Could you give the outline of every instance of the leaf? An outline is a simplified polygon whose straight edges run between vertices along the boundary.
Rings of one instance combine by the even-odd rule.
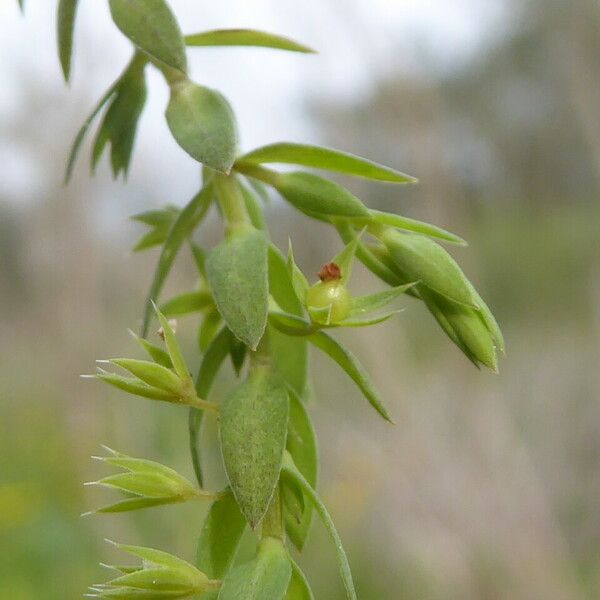
[[[195,494],[194,488],[180,475],[177,481],[172,480],[159,473],[143,472],[141,473],[122,473],[108,476],[93,484],[112,488],[138,495],[152,498],[177,497],[190,497]]]
[[[289,454],[286,453],[282,470],[282,477],[289,478],[295,483],[300,486],[316,510],[324,524],[334,544],[340,568],[340,570],[346,591],[349,600],[357,600],[356,594],[348,561],[340,539],[332,520],[323,504],[312,487],[306,480],[297,468]]]
[[[170,497],[156,498],[141,497],[137,498],[130,498],[95,510],[94,513],[103,514],[109,514],[134,511],[170,504],[172,504],[185,501],[180,497],[168,496]]]
[[[320,329],[321,325],[319,324],[313,324],[300,317],[287,313],[276,311],[271,311],[269,314],[269,321],[279,331],[289,336],[304,337],[311,335]]]
[[[386,306],[392,301],[416,285],[416,283],[410,283],[405,285],[397,286],[391,289],[364,296],[356,297],[352,298],[352,303],[351,316],[358,315],[377,310]]]
[[[269,339],[274,365],[286,382],[295,392],[301,396],[306,392],[308,377],[308,348],[306,340],[291,337],[283,334],[271,326],[269,332]],[[269,248],[269,288],[271,294],[279,306],[293,315],[303,315],[303,308],[301,302],[296,296],[285,260],[277,248],[271,244]]]
[[[233,369],[237,377],[239,377],[245,361],[247,354],[248,347],[244,343],[237,339],[232,339],[230,346],[230,355]]]
[[[340,268],[341,274],[341,283],[345,285],[350,278],[352,270],[352,265],[355,255],[358,243],[359,243],[360,235],[351,241],[333,258],[331,262],[336,264]]]
[[[185,36],[185,42],[187,46],[246,46],[263,47],[303,53],[313,53],[315,51],[286,37],[261,31],[249,29],[223,29],[208,31]]]
[[[266,512],[277,483],[286,439],[289,411],[289,403],[288,394],[279,376],[272,373],[265,368],[259,368],[252,373],[247,381],[236,389],[224,402],[221,409],[220,430],[221,449],[227,476],[233,492],[242,512],[252,527],[256,527]]]
[[[171,225],[176,218],[180,211],[176,206],[168,205],[163,208],[151,210],[136,214],[130,217],[131,220],[139,222],[149,226],[154,227],[165,225]]]
[[[208,292],[201,290],[189,292],[178,295],[161,305],[161,310],[165,316],[170,317],[181,316],[201,311],[208,307],[212,302],[212,298]]]
[[[299,172],[278,174],[273,184],[280,194],[295,207],[302,211],[309,211],[321,215],[348,217],[368,217],[368,211],[361,201],[340,185],[311,173]]]
[[[363,393],[373,408],[386,420],[391,423],[393,422],[381,401],[378,393],[374,387],[369,376],[357,359],[352,354],[326,333],[322,331],[318,331],[308,336],[309,341],[332,358],[346,373],[356,384]]]
[[[298,469],[313,488],[316,487],[318,471],[318,457],[315,433],[310,418],[302,401],[293,390],[290,394],[290,414],[286,447]],[[300,522],[284,512],[286,532],[295,546],[301,551],[305,544],[312,520],[312,508],[310,504],[305,504]]]
[[[251,223],[255,228],[263,231],[267,231],[267,226],[263,214],[262,207],[253,190],[248,189],[248,187],[242,183],[238,177],[237,181],[242,194],[247,212]]]
[[[314,596],[310,587],[308,580],[296,562],[289,558],[292,566],[292,575],[288,589],[284,600],[314,600]]]
[[[143,322],[141,330],[141,336],[146,338],[153,310],[152,302],[157,300],[169,272],[180,248],[184,241],[192,232],[197,224],[205,215],[213,198],[213,191],[212,184],[208,182],[192,199],[179,214],[170,229],[159,259],[146,303]]]
[[[171,96],[166,112],[167,122],[173,136],[182,149],[199,162],[222,173],[229,173],[234,162],[237,150],[237,127],[234,114],[226,98],[217,91],[196,84],[186,79],[171,86]]]
[[[140,558],[144,561],[160,567],[171,569],[194,576],[199,571],[191,564],[177,557],[162,551],[150,548],[121,544],[111,542],[120,550],[124,552]]]
[[[505,353],[505,343],[503,335],[499,325],[490,309],[481,297],[471,282],[467,280],[468,285],[471,288],[471,292],[479,310],[480,315],[491,335],[495,345],[500,352]]]
[[[290,239],[288,250],[287,265],[288,271],[296,297],[302,307],[306,298],[306,294],[310,286],[306,278],[296,263],[294,257]]]
[[[333,323],[329,326],[333,328],[340,327],[352,328],[373,326],[385,322],[403,310],[394,310],[383,314],[361,319],[351,318],[347,318],[339,322]]]
[[[466,241],[460,237],[439,227],[423,222],[398,215],[374,210],[370,210],[370,214],[375,221],[382,224],[413,232],[463,246],[467,245]]]
[[[130,333],[138,343],[156,363],[170,369],[174,368],[169,354],[165,350],[136,335],[132,330]]]
[[[395,183],[417,183],[416,179],[398,171],[348,153],[318,146],[290,143],[277,143],[259,148],[241,157],[238,162],[265,163],[275,163],[292,164],[337,172],[369,179]]]
[[[171,370],[161,365],[152,362],[133,359],[119,358],[121,359],[111,359],[110,363],[125,369],[148,385],[174,394],[179,394],[181,390],[181,382],[178,376]]]
[[[420,282],[432,290],[456,302],[474,307],[475,302],[465,275],[451,256],[439,245],[428,238],[420,235],[400,233],[390,228],[384,235],[382,240],[388,249],[393,260],[400,272],[410,280]]]
[[[196,562],[197,567],[213,579],[222,579],[229,572],[234,560],[243,534],[246,527],[246,522],[231,492],[227,492],[212,504],[205,519],[199,539]]]
[[[73,42],[73,36],[76,13],[78,5],[78,0],[60,0],[58,7],[57,20],[57,31],[58,49],[60,61],[65,81],[69,81],[70,77]]]
[[[242,228],[234,231],[209,254],[206,262],[207,278],[217,307],[222,317],[235,336],[251,348],[255,350],[264,333],[267,321],[268,305],[268,277],[267,254],[268,246],[264,233],[251,228]]]
[[[143,590],[153,590],[157,592],[163,591],[166,592],[170,591],[174,592],[192,594],[197,593],[196,581],[190,577],[177,571],[160,568],[150,569],[147,568],[123,575],[111,581],[109,586],[116,587],[131,587]]]
[[[169,392],[148,385],[136,379],[125,377],[103,371],[98,373],[95,377],[121,390],[134,395],[155,400],[171,402],[176,400],[176,396]]]
[[[185,44],[178,23],[167,3],[163,0],[109,0],[110,9],[113,20],[122,33],[132,41],[135,45],[152,58],[185,74],[187,67]]]
[[[198,345],[201,352],[205,351],[219,330],[222,322],[220,315],[215,306],[209,310],[205,315],[198,328]]]
[[[258,552],[254,559],[235,568],[226,576],[219,594],[219,600],[283,600],[291,577],[292,568],[286,551],[281,540],[269,537],[265,537],[260,542]]]

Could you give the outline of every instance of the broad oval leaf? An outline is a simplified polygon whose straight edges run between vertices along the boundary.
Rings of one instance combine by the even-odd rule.
[[[253,150],[240,158],[239,162],[292,164],[326,170],[376,180],[395,183],[417,183],[416,179],[408,175],[352,154],[324,147],[292,143],[276,143]]]
[[[262,31],[250,29],[220,29],[202,32],[185,36],[185,41],[186,45],[199,47],[204,46],[242,46],[263,47],[303,53],[314,53],[315,51],[308,47],[286,37]]]
[[[58,49],[61,66],[65,81],[69,82],[70,76],[73,45],[73,37],[76,14],[79,0],[60,0],[58,7],[57,18],[57,33]]]
[[[221,448],[225,469],[233,492],[242,512],[251,526],[256,527],[266,512],[278,481],[286,440],[289,412],[289,402],[288,393],[280,377],[262,366],[252,372],[248,380],[234,391],[225,401],[222,406],[220,420],[220,436]]]
[[[132,41],[135,45],[152,58],[185,74],[187,65],[184,41],[177,21],[167,2],[163,0],[109,0],[110,9],[113,20],[122,33]]]
[[[274,538],[266,537],[261,540],[256,557],[250,561],[235,568],[226,576],[218,596],[218,600],[283,600],[289,584],[292,572],[292,567],[286,549],[281,541]]]
[[[436,292],[456,302],[475,307],[475,300],[465,276],[461,269],[451,256],[438,244],[423,235],[405,234],[389,228],[383,236],[383,241],[387,247],[394,262],[401,273],[413,281],[419,281],[424,285]]]
[[[338,184],[316,175],[303,172],[281,173],[273,180],[273,185],[286,200],[301,211],[307,211],[318,215],[337,216],[353,218],[360,217],[368,217],[368,211],[362,202],[347,190]]]
[[[254,350],[257,346],[264,333],[267,321],[268,305],[268,290],[267,241],[264,233],[251,228],[244,228],[233,231],[228,237],[209,253],[206,262],[207,279],[217,307],[222,317],[235,336]]]
[[[171,86],[171,96],[166,112],[166,119],[172,134],[179,146],[197,161],[220,172],[229,173],[235,160],[237,148],[237,127],[234,114],[226,98],[216,91],[184,79]]]
[[[196,560],[196,566],[212,579],[223,579],[228,572],[235,558],[239,544],[246,526],[246,522],[231,492],[229,490],[212,504],[204,521],[198,544]]]

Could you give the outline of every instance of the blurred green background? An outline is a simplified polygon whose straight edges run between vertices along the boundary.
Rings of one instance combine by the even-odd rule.
[[[344,180],[369,205],[432,221],[469,239],[470,247],[453,252],[494,310],[506,334],[508,350],[499,375],[476,371],[440,332],[422,306],[406,298],[404,311],[393,322],[365,331],[344,332],[343,338],[371,371],[398,424],[393,428],[381,421],[329,362],[313,360],[316,398],[311,410],[317,425],[323,463],[320,489],[346,543],[361,598],[368,600],[591,600],[600,597],[600,82],[600,6],[593,0],[341,1],[310,3],[228,0],[218,4],[172,2],[188,31],[239,25],[282,31],[321,49],[321,56],[307,59],[255,50],[208,51],[192,55],[194,77],[226,89],[239,113],[245,147],[286,138],[320,142],[372,158],[420,177],[420,186],[407,189]],[[80,485],[104,472],[89,459],[105,443],[126,453],[162,461],[191,476],[187,450],[185,411],[135,400],[77,376],[93,370],[95,359],[137,352],[125,329],[137,327],[156,254],[134,255],[128,250],[141,229],[126,218],[142,209],[184,202],[197,184],[197,169],[169,139],[161,117],[166,93],[157,77],[151,84],[152,101],[144,118],[128,185],[111,182],[106,164],[91,181],[83,159],[71,187],[62,187],[62,169],[71,137],[94,101],[120,69],[129,48],[110,27],[103,3],[82,3],[73,89],[63,89],[53,50],[53,3],[30,2],[24,21],[11,1],[1,0],[0,13],[0,265],[0,599],[72,600],[104,576],[97,562],[111,558],[103,538],[158,547],[191,559],[202,518],[197,506],[168,507],[130,516],[79,517],[107,498]],[[340,246],[336,237],[275,200],[269,212],[271,234],[282,248],[291,236],[300,266],[311,274]],[[333,552],[319,523],[315,523],[303,561],[319,599],[343,599]],[[193,266],[183,259],[169,282],[170,291],[185,291],[193,282]],[[192,357],[195,323],[182,320],[178,329]],[[353,291],[363,294],[378,284],[359,268]],[[197,238],[210,246],[221,230],[212,219]],[[225,373],[215,392],[221,394],[231,382]]]

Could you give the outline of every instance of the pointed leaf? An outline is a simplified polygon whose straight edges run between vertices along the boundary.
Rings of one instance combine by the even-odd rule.
[[[288,394],[279,376],[272,373],[264,368],[259,368],[251,374],[248,380],[234,391],[224,402],[221,410],[220,429],[221,448],[226,472],[234,495],[245,517],[253,528],[257,526],[266,512],[278,480],[286,438],[289,410]]]
[[[152,386],[177,395],[181,390],[181,384],[180,380],[174,372],[161,365],[152,362],[135,359],[129,359],[123,358],[121,359],[110,359],[111,363],[124,369],[140,379],[145,383]]]
[[[286,454],[282,471],[282,477],[289,478],[302,488],[307,497],[311,502],[324,524],[334,544],[340,568],[340,572],[344,583],[348,600],[357,600],[356,594],[347,557],[343,548],[341,540],[330,516],[317,494],[302,475],[295,465],[289,454]]]
[[[491,335],[495,345],[500,352],[505,353],[505,344],[503,335],[499,325],[490,309],[481,297],[473,285],[468,280],[469,287],[471,288],[471,292],[479,310],[480,315]]]
[[[382,323],[388,320],[392,317],[403,311],[401,310],[395,310],[376,316],[374,316],[361,319],[353,318],[348,318],[331,325],[332,328],[341,327],[351,328],[356,327],[366,327]]]
[[[211,309],[206,313],[199,326],[198,331],[198,345],[201,352],[205,352],[208,347],[220,328],[222,322],[221,317],[216,307]]]
[[[292,568],[285,548],[280,540],[274,538],[266,537],[261,540],[257,555],[254,559],[235,568],[226,576],[219,594],[219,600],[283,600],[290,581]]]
[[[238,179],[238,183],[244,199],[244,203],[251,223],[255,228],[263,231],[267,231],[267,227],[263,212],[262,206],[260,202],[257,198],[254,191],[250,189]]]
[[[416,183],[416,179],[403,173],[351,154],[323,147],[291,143],[277,143],[259,148],[241,157],[239,162],[266,163],[277,163],[292,164],[332,171],[365,178],[395,183]]]
[[[310,286],[306,278],[296,263],[294,257],[290,239],[288,250],[287,265],[289,275],[292,282],[294,291],[297,299],[301,306],[304,304],[307,292]]]
[[[206,264],[208,282],[213,294],[216,305],[222,317],[235,336],[254,350],[257,346],[265,331],[268,309],[268,288],[267,241],[263,232],[244,228],[233,232],[230,236],[210,252]]]
[[[65,81],[69,81],[71,69],[71,64],[73,44],[73,36],[76,13],[78,5],[78,0],[60,0],[58,7],[57,24],[58,52]]]
[[[208,31],[185,36],[185,43],[189,46],[246,46],[263,47],[303,53],[315,53],[313,50],[290,39],[282,36],[261,31],[249,29],[223,29]]]
[[[130,331],[131,334],[138,343],[156,363],[170,369],[174,368],[168,352],[157,346],[151,343],[147,340],[136,335],[134,332]]]
[[[153,227],[164,225],[171,225],[176,218],[180,211],[177,207],[168,204],[165,208],[147,211],[133,215],[129,218],[132,220]]]
[[[182,149],[199,162],[220,172],[229,173],[234,162],[237,150],[237,127],[234,114],[226,98],[217,91],[195,84],[187,79],[174,84],[171,88],[171,96],[166,112],[167,122],[173,136]]]
[[[269,313],[269,321],[277,330],[289,336],[305,337],[311,335],[320,329],[320,325],[311,323],[300,317],[279,311],[273,311]]]
[[[332,358],[347,374],[356,384],[363,393],[373,408],[388,422],[393,423],[386,409],[383,405],[375,388],[369,376],[362,366],[355,357],[335,340],[323,331],[319,331],[308,336],[309,341]]]
[[[175,570],[194,577],[199,571],[193,565],[177,557],[162,551],[150,548],[115,543],[114,545],[120,550],[157,566]]]
[[[292,566],[292,575],[288,589],[284,600],[314,600],[314,596],[310,587],[308,580],[298,565],[290,557],[290,561]]]
[[[351,275],[352,265],[360,238],[360,234],[350,242],[330,261],[334,263],[340,268],[341,274],[341,283],[346,285]]]
[[[180,497],[168,496],[170,497],[158,498],[148,498],[144,497],[136,498],[130,498],[101,508],[94,511],[94,513],[103,514],[109,514],[133,511],[137,510],[181,502],[185,500]]]
[[[161,305],[161,312],[167,317],[181,316],[201,311],[208,307],[212,302],[212,298],[208,292],[201,290],[189,292],[178,295]]]
[[[138,495],[154,498],[160,498],[178,496],[193,495],[195,491],[191,484],[182,478],[177,482],[172,481],[168,478],[158,473],[142,472],[144,473],[122,473],[106,477],[94,483],[99,485],[116,489]]]
[[[196,593],[198,590],[198,578],[192,578],[178,571],[161,568],[145,569],[139,570],[133,573],[123,575],[111,581],[109,585],[117,587],[130,587],[151,590]]]
[[[386,306],[392,301],[416,285],[414,283],[404,285],[395,287],[391,289],[369,295],[352,298],[352,305],[351,316],[358,315],[377,310]]]
[[[96,375],[96,378],[105,382],[121,390],[131,394],[150,399],[171,402],[176,400],[176,396],[169,392],[148,385],[136,379],[121,376],[106,372],[101,372]]]
[[[152,58],[185,74],[187,68],[184,41],[177,21],[167,3],[163,0],[109,0],[110,9],[113,20],[122,33],[132,41],[135,45]]]
[[[212,504],[205,519],[199,541],[196,561],[197,567],[212,579],[222,579],[229,572],[234,560],[243,534],[246,527],[246,522],[230,490],[229,491]]]

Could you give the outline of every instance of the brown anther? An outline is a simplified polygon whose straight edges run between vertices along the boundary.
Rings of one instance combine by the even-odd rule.
[[[175,319],[169,319],[168,323],[173,332],[176,332],[177,326],[177,320]],[[157,332],[158,335],[164,342],[165,338],[164,331],[162,327],[161,326]]]
[[[332,281],[341,279],[341,269],[335,262],[331,262],[324,265],[319,272],[318,275],[321,281],[325,282],[328,281]]]

